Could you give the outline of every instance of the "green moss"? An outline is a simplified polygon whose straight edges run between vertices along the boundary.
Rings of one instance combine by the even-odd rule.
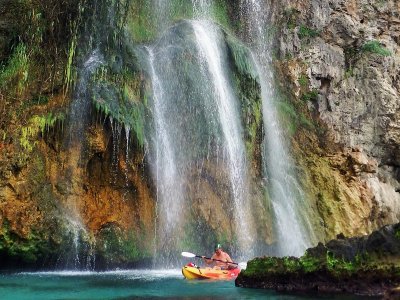
[[[37,145],[39,136],[38,135],[39,133],[43,133],[49,129],[49,128],[54,126],[57,121],[63,121],[65,118],[64,114],[60,113],[54,114],[50,112],[46,115],[41,116],[37,115],[33,116],[29,121],[27,126],[20,127],[21,129],[19,141],[20,145],[24,150],[28,152],[32,152],[35,146]]]
[[[282,121],[282,127],[285,129],[289,136],[293,136],[297,130],[299,122],[298,121],[298,115],[294,106],[286,99],[282,98],[281,100],[277,102],[277,105],[279,116]]]
[[[311,101],[316,101],[318,98],[318,90],[316,89],[314,89],[308,92],[302,94],[301,98],[304,102]]]
[[[7,64],[0,66],[0,87],[3,89],[15,87],[16,88],[15,92],[22,93],[28,78],[29,63],[28,58],[26,46],[21,42],[14,50]]]
[[[212,1],[212,8],[211,13],[213,18],[215,22],[219,23],[221,26],[227,30],[230,30],[232,27],[229,16],[228,11],[228,7],[227,3],[223,0]]]
[[[376,54],[382,56],[390,56],[391,54],[391,52],[382,45],[379,41],[373,40],[365,43],[361,48],[361,52],[366,53],[371,53]]]
[[[184,19],[189,19],[193,18],[193,6],[191,1],[177,0],[173,0],[169,2],[170,8],[171,6],[170,19],[175,22]]]
[[[395,237],[398,239],[400,239],[400,226],[395,232]]]
[[[302,269],[304,273],[310,273],[315,271],[321,268],[321,260],[310,255],[306,252],[307,253],[303,256],[299,258],[300,263],[301,265],[301,269]]]
[[[204,218],[201,217],[196,219],[194,218],[189,218],[190,221],[185,224],[185,231],[177,246],[176,250],[183,249],[187,249],[187,251],[206,254],[210,253],[216,243],[220,243],[226,249],[231,242],[232,244],[232,239],[227,237],[225,233],[217,232],[210,227],[208,223]],[[193,210],[191,215],[195,214]]]
[[[72,38],[68,53],[68,57],[67,62],[65,69],[65,81],[66,91],[68,90],[74,78],[74,74],[76,74],[76,72],[74,72],[73,65],[72,65],[75,54],[76,49],[77,37],[75,34],[73,38]]]
[[[281,90],[277,92],[277,98],[276,105],[279,118],[281,122],[283,128],[289,136],[293,136],[297,131],[300,127],[309,130],[315,130],[316,128],[310,116],[303,113],[302,110],[303,103],[297,101],[296,105],[300,106],[297,108],[284,91]],[[315,92],[311,93],[311,98],[315,97],[314,93]],[[318,92],[315,90],[316,94]]]
[[[26,238],[22,238],[11,230],[10,224],[7,220],[3,220],[3,222],[0,228],[0,252],[8,256],[13,259],[27,263],[34,263],[41,259],[43,255],[52,253],[47,240],[42,236],[38,234],[35,230],[31,230]]]
[[[31,121],[32,126],[37,127],[41,133],[44,133],[56,124],[56,122],[65,120],[65,115],[62,113],[57,113],[49,112],[48,114],[40,116],[36,115],[32,117],[30,123]]]
[[[132,8],[130,10],[128,20],[128,27],[135,41],[140,43],[149,41],[155,38],[156,34],[156,30],[157,26],[155,26],[155,20],[152,13],[153,5],[151,1],[134,1]]]
[[[131,232],[129,233],[123,232],[117,225],[113,224],[109,224],[104,228],[102,229],[96,239],[97,241],[96,246],[98,254],[101,255],[106,262],[112,264],[121,264],[135,262],[150,256],[148,252],[142,247],[142,243],[140,243],[140,238],[135,234]]]
[[[344,78],[347,79],[354,76],[354,69],[351,67],[349,67],[345,72]]]
[[[108,70],[103,68],[99,70],[97,77],[93,79],[96,85],[94,89],[93,100],[96,109],[107,116],[133,130],[139,146],[144,146],[144,141],[145,113],[146,107],[144,103],[146,101],[141,102],[138,92],[138,87],[132,85],[134,81],[129,75],[110,74]]]
[[[319,35],[319,31],[309,28],[303,25],[301,25],[299,26],[298,35],[300,39],[313,38],[317,37]]]
[[[246,268],[243,272],[244,277],[245,276],[252,277],[258,278],[256,277],[261,277],[265,274],[268,274],[269,272],[274,273],[277,269],[279,258],[271,257],[265,257],[263,258],[256,258],[248,262]]]
[[[239,41],[230,34],[226,34],[226,40],[229,51],[231,56],[238,71],[241,76],[247,76],[256,81],[259,82],[259,78],[258,71],[255,66],[252,58],[251,53],[247,47],[246,47]]]
[[[286,8],[283,12],[283,21],[286,25],[288,29],[292,30],[296,27],[297,23],[297,17],[299,13],[299,11],[294,8],[290,7],[288,8]]]
[[[284,264],[284,268],[289,272],[293,273],[298,272],[301,270],[302,266],[301,262],[296,258],[294,257],[284,257],[283,260]]]
[[[250,52],[248,48],[230,34],[225,34],[227,44],[229,52],[231,67],[233,71],[236,92],[239,96],[241,103],[242,120],[245,125],[246,149],[250,159],[250,161],[253,157],[257,142],[257,139],[262,128],[262,114],[261,91],[259,80],[259,75]]]
[[[302,73],[298,80],[298,84],[299,83],[301,87],[308,87],[309,84],[309,80],[307,76],[303,74]]]
[[[301,126],[309,130],[314,130],[315,128],[315,127],[314,123],[303,114],[300,114],[299,116],[299,120],[300,126]]]

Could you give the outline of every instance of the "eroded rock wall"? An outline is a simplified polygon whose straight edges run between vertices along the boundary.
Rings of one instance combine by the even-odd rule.
[[[276,66],[295,99],[295,106],[314,120],[316,137],[297,135],[299,161],[308,176],[304,182],[311,197],[315,198],[327,237],[332,237],[341,232],[350,235],[367,233],[381,225],[397,222],[400,216],[399,171],[400,127],[400,56],[399,52],[400,16],[400,3],[396,1],[306,1],[275,1],[276,13],[273,17],[278,29],[277,56]]]

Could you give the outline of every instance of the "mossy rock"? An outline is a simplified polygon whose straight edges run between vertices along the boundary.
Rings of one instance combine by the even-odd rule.
[[[123,230],[115,223],[108,223],[104,225],[96,236],[96,267],[105,268],[126,267],[144,260],[148,260],[151,256],[148,250],[144,249],[139,237],[132,233],[128,233]]]

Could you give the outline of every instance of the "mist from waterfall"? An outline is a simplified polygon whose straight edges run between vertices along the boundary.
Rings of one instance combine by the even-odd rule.
[[[246,30],[243,34],[253,50],[260,76],[265,134],[263,142],[263,171],[266,179],[275,217],[275,231],[278,247],[276,255],[284,256],[288,255],[301,256],[307,248],[311,246],[314,241],[313,231],[307,217],[307,204],[302,190],[297,180],[293,167],[294,163],[288,151],[288,146],[279,123],[278,113],[275,104],[275,94],[274,81],[272,69],[271,44],[270,35],[268,31],[268,17],[271,12],[267,10],[272,6],[262,0],[241,0],[241,19],[246,23]]]

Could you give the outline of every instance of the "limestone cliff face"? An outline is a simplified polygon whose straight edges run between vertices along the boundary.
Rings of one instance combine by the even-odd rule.
[[[332,1],[275,1],[276,13],[273,19],[279,28],[277,46],[279,58],[276,64],[280,73],[289,83],[289,88],[296,99],[294,104],[316,121],[316,139],[298,134],[300,163],[306,172],[310,196],[315,198],[327,236],[331,237],[340,232],[350,235],[368,232],[380,225],[397,222],[400,217],[399,171],[400,161],[399,151],[400,147],[400,47],[400,3],[396,1],[365,1],[361,0],[343,1],[338,0]]]

